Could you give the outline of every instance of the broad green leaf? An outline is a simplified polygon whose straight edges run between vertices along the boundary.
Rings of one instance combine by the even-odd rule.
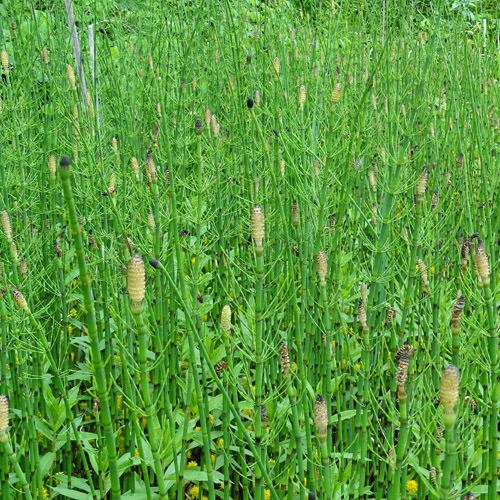
[[[53,492],[67,498],[71,498],[77,500],[88,500],[92,498],[91,494],[70,489],[62,486],[56,487],[51,487]]]
[[[39,471],[42,477],[44,477],[47,475],[51,468],[55,458],[55,454],[52,452],[47,452],[41,459],[39,465]]]

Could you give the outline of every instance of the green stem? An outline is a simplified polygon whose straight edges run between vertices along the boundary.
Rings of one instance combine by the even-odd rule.
[[[63,157],[61,161],[60,175],[65,199],[68,208],[70,220],[70,228],[73,235],[76,250],[85,310],[87,331],[90,341],[92,366],[97,387],[97,394],[100,402],[102,422],[108,455],[109,469],[111,484],[111,500],[118,500],[121,496],[121,490],[117,460],[117,454],[113,424],[111,418],[108,390],[103,363],[100,350],[94,302],[91,285],[91,280],[87,270],[81,227],[79,223],[70,181],[70,162],[68,157]]]

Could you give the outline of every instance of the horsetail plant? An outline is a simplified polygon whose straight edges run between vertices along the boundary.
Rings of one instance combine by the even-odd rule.
[[[322,471],[324,478],[323,498],[327,500],[331,500],[332,496],[331,471],[330,458],[330,454],[328,450],[327,439],[328,419],[328,411],[323,397],[320,393],[316,398],[314,408],[314,421],[320,446],[321,459],[322,467]]]
[[[488,465],[488,500],[493,500],[497,494],[497,472],[498,414],[498,408],[500,396],[500,387],[498,373],[498,363],[499,333],[494,311],[494,299],[490,284],[490,269],[488,257],[483,244],[482,240],[478,237],[478,244],[475,256],[475,268],[478,278],[478,287],[483,289],[486,307],[487,317],[487,347],[490,360],[490,366],[489,375],[490,379],[489,388],[490,386],[491,411],[489,418],[488,454],[489,458]]]
[[[108,454],[110,481],[111,479],[111,499],[116,500],[121,498],[121,490],[117,460],[117,453],[110,408],[108,388],[102,359],[95,312],[95,308],[90,279],[87,269],[83,244],[82,231],[79,221],[71,186],[70,160],[67,156],[63,156],[60,162],[60,174],[65,200],[69,214],[71,230],[73,234],[78,263],[86,317],[87,332],[90,339],[91,355],[91,360],[97,388],[97,395],[100,401],[101,419],[104,430],[105,442]]]
[[[409,355],[406,349],[403,351],[399,359],[396,375],[398,403],[399,405],[399,421],[400,425],[397,445],[396,450],[396,455],[394,477],[392,481],[389,497],[390,500],[395,500],[399,499],[400,491],[405,491],[405,474],[406,465],[404,462],[407,451],[407,442],[409,429],[408,426],[408,401],[407,392],[405,386],[408,374],[409,366]]]
[[[141,390],[144,403],[149,439],[154,463],[156,479],[159,487],[159,499],[167,499],[167,490],[164,479],[163,469],[159,453],[160,441],[159,442],[160,427],[154,404],[151,400],[148,378],[147,360],[147,356],[149,340],[149,333],[143,318],[143,303],[145,295],[145,272],[144,263],[140,255],[136,254],[131,258],[128,267],[128,290],[130,301],[130,307],[134,317],[138,333],[139,347],[139,360]]]
[[[265,236],[265,220],[263,211],[261,207],[257,205],[253,208],[251,220],[251,231],[254,244],[256,259],[256,272],[255,323],[255,386],[254,419],[255,441],[259,455],[263,458],[262,435],[262,424],[261,415],[263,388],[263,368],[262,351],[263,347],[262,343],[264,302],[263,281],[264,270],[263,247],[263,240]],[[262,480],[262,471],[256,466],[255,477],[255,496],[256,500],[263,500],[264,494]]]
[[[9,419],[9,403],[7,397],[4,395],[0,395],[0,442],[15,471],[20,483],[21,488],[28,499],[32,500],[31,492],[24,473],[21,468],[17,459],[17,457],[11,445],[8,433]]]
[[[461,294],[454,303],[452,310],[451,328],[452,336],[452,362],[454,366],[459,367],[459,358],[460,342],[459,338],[461,327],[460,321],[466,302],[465,296]]]
[[[456,454],[456,432],[455,425],[457,416],[455,410],[458,400],[458,394],[460,378],[458,369],[453,365],[449,365],[444,371],[441,378],[440,393],[440,402],[443,407],[446,447],[446,451],[443,469],[443,475],[440,490],[440,499],[447,499],[453,486],[453,477],[455,468]]]
[[[228,370],[225,369],[229,367],[229,372],[233,372],[233,358],[230,347],[229,337],[231,330],[231,307],[227,304],[222,307],[220,324],[225,348],[226,361],[220,361],[216,366],[216,374],[220,377],[223,370],[227,387],[229,390]],[[229,417],[230,417],[229,402],[226,400],[223,401],[224,419],[223,443],[224,449],[224,484],[228,486],[224,488],[224,499],[229,500],[229,473],[230,462],[229,458],[230,448]],[[232,389],[233,403],[237,409],[239,407],[236,386],[231,383]]]

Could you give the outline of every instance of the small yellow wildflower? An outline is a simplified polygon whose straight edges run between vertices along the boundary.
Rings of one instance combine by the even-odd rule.
[[[430,271],[431,269],[431,274],[434,274],[435,272],[435,267],[433,266],[432,265]]]
[[[209,414],[209,420],[212,425],[214,422],[214,418],[212,414]]]
[[[264,494],[264,498],[265,500],[269,500],[271,498],[271,494],[269,489],[265,489]]]
[[[200,426],[196,426],[195,429],[195,431],[200,431],[201,430]]]
[[[361,367],[361,365],[359,363],[355,363],[355,367],[358,371]]]
[[[198,463],[195,461],[189,461],[187,465],[187,468],[194,467],[198,466]]]
[[[411,495],[416,494],[418,490],[418,485],[417,481],[413,480],[409,480],[408,482],[407,480],[406,487],[407,493],[409,493]]]
[[[215,466],[216,459],[216,455],[215,454],[211,454],[211,461],[213,466]]]
[[[191,260],[192,265],[194,266],[196,262],[196,258],[194,256]]]
[[[74,318],[74,316],[75,318],[77,313],[76,311],[73,307],[69,312],[70,317]]]
[[[219,438],[217,442],[217,447],[218,449],[223,448],[224,444],[224,440],[223,438]]]
[[[139,457],[140,455],[139,450],[136,448],[135,447],[134,453],[134,457]]]
[[[207,500],[209,499],[205,496],[203,496],[202,495],[201,500]]]
[[[190,488],[189,493],[192,498],[198,498],[199,491],[199,487],[195,485],[194,485]]]

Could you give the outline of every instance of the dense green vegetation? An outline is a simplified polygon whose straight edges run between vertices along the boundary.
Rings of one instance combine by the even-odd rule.
[[[215,2],[75,2],[75,30],[64,3],[6,0],[0,7],[1,86],[0,91],[0,479],[0,498],[257,499],[497,499],[499,495],[499,285],[500,205],[498,199],[500,114],[498,10],[494,2]]]

